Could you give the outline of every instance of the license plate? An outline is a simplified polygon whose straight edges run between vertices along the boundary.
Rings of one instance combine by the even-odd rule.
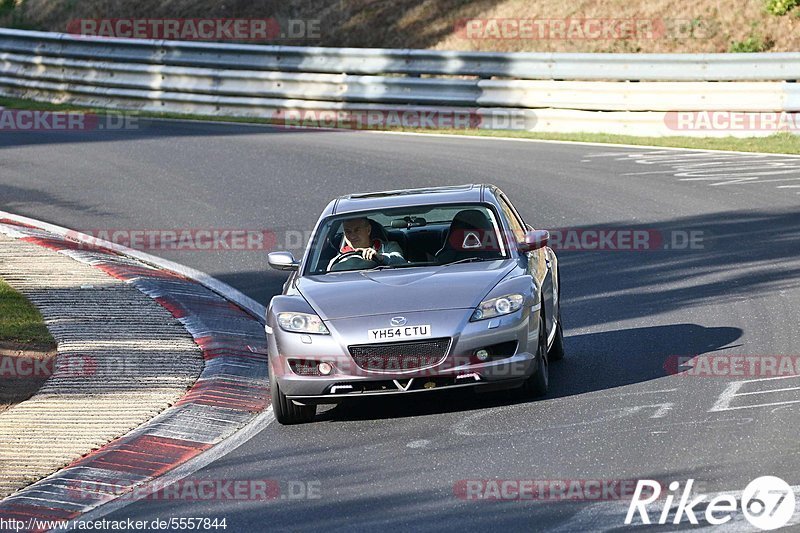
[[[390,340],[400,340],[431,337],[431,325],[412,325],[410,326],[394,327],[368,330],[368,336],[370,341],[374,342],[378,342]]]

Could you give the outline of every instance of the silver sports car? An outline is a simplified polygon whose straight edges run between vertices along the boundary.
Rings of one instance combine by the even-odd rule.
[[[272,298],[266,317],[273,409],[278,421],[285,424],[312,421],[318,404],[336,403],[344,399],[378,395],[423,393],[434,390],[467,387],[483,390],[518,387],[521,393],[532,398],[548,392],[548,363],[564,356],[559,298],[560,286],[557,258],[547,245],[549,233],[527,225],[504,193],[493,185],[470,185],[348,195],[332,200],[322,213],[302,258],[298,262],[289,251],[269,253],[269,264],[275,269],[291,271],[282,295]]]

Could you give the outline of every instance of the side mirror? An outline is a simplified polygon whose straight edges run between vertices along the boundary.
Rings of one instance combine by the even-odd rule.
[[[296,260],[291,252],[283,251],[273,252],[268,254],[268,264],[274,269],[284,271],[296,271],[299,267],[299,262]]]
[[[534,230],[526,232],[524,242],[518,243],[518,248],[521,253],[525,253],[543,248],[548,244],[550,235],[548,231],[544,230]]]

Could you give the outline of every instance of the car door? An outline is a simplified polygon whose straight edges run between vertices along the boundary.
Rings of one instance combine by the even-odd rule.
[[[556,324],[556,302],[554,297],[555,291],[551,262],[548,248],[544,247],[528,253],[529,271],[540,289],[545,313],[545,326],[549,337]],[[502,208],[508,220],[515,238],[519,242],[524,241],[525,233],[534,229],[526,224],[507,197],[501,193],[499,197]]]

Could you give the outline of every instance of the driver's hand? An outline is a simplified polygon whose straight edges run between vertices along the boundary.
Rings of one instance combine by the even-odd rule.
[[[371,248],[367,248],[361,249],[363,259],[370,261],[374,261],[379,262],[382,260],[382,255],[378,253],[375,249],[370,247]]]

